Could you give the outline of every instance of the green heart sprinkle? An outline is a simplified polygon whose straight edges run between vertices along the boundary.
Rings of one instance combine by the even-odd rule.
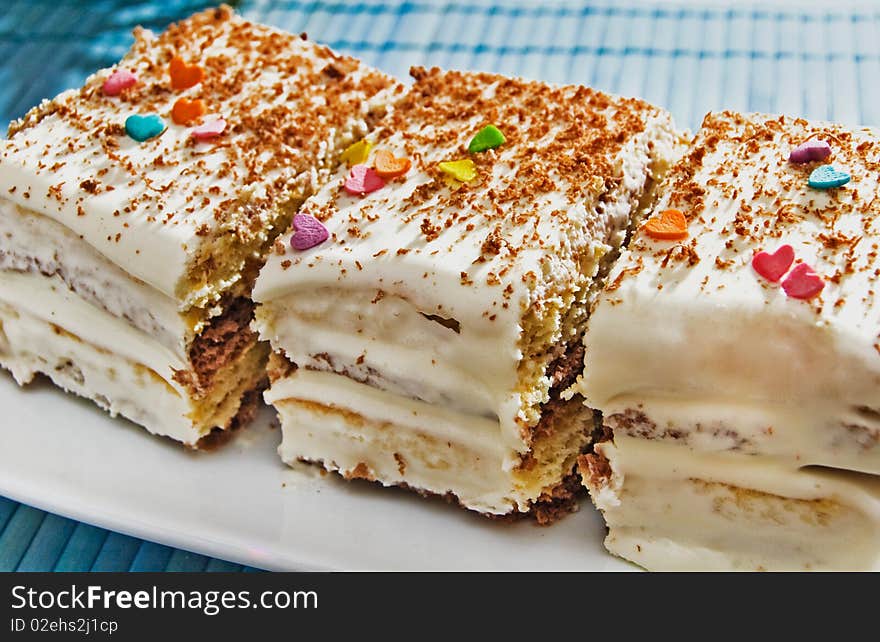
[[[468,153],[478,153],[495,148],[506,142],[506,138],[500,130],[493,125],[488,125],[484,127],[473,137],[468,146]]]

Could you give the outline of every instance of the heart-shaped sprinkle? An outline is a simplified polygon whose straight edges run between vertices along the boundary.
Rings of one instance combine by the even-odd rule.
[[[132,72],[122,69],[117,69],[110,76],[105,79],[102,88],[104,94],[111,96],[115,96],[119,94],[124,90],[137,84],[138,80],[137,76]]]
[[[468,152],[473,153],[477,153],[498,147],[506,141],[506,139],[501,131],[493,125],[488,125],[484,127],[473,137],[468,146]]]
[[[455,180],[461,182],[467,182],[472,180],[477,177],[476,167],[473,161],[469,159],[464,159],[460,160],[440,162],[438,166],[440,170]]]
[[[687,221],[684,215],[680,210],[674,209],[667,209],[653,216],[647,220],[643,227],[646,233],[652,238],[662,240],[681,240],[688,237]]]
[[[214,138],[220,135],[225,131],[227,124],[225,120],[221,118],[218,118],[196,127],[191,130],[191,135],[195,140],[202,141]]]
[[[174,104],[172,110],[172,119],[176,124],[183,125],[188,125],[206,113],[206,107],[204,101],[199,99],[191,100],[181,97]]]
[[[396,157],[390,152],[386,150],[377,150],[374,155],[374,167],[378,175],[384,179],[392,179],[406,174],[412,165],[410,159]]]
[[[166,128],[165,122],[157,115],[153,114],[147,115],[133,115],[128,117],[125,122],[125,129],[127,134],[136,141],[141,142],[154,138],[162,134]]]
[[[815,189],[827,189],[839,187],[848,183],[851,179],[850,174],[842,170],[837,170],[831,165],[823,165],[812,171],[809,177],[809,186]]]
[[[831,156],[832,151],[830,146],[826,141],[813,139],[805,142],[792,149],[789,156],[789,161],[793,163],[804,163],[824,160]]]
[[[366,140],[360,140],[348,146],[343,152],[340,157],[341,161],[346,163],[349,167],[356,165],[365,163],[372,148],[372,143]]]
[[[174,56],[171,61],[169,67],[169,72],[171,80],[171,85],[174,90],[183,90],[194,86],[202,81],[204,77],[204,71],[199,65],[189,65],[179,56]]]
[[[762,251],[755,254],[752,260],[752,267],[759,275],[772,282],[777,282],[786,274],[793,262],[795,257],[794,250],[791,245],[786,244],[779,247],[773,254]]]
[[[311,215],[299,213],[293,216],[293,227],[295,231],[291,238],[291,245],[294,250],[303,251],[319,245],[328,239],[329,233],[323,224]]]
[[[824,281],[810,266],[804,263],[800,263],[794,268],[782,283],[782,288],[789,297],[806,300],[814,297],[820,293],[824,287]]]
[[[362,196],[382,188],[385,184],[382,178],[377,174],[375,170],[363,164],[359,164],[352,167],[349,175],[344,184],[344,188],[349,194]]]

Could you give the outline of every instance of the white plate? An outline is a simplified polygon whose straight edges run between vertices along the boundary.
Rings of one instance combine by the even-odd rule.
[[[0,494],[71,518],[160,543],[262,568],[285,570],[419,570],[423,569],[576,570],[623,570],[633,568],[609,555],[601,545],[604,530],[601,519],[585,498],[579,512],[550,527],[539,527],[530,522],[498,523],[434,499],[425,499],[397,489],[386,489],[364,482],[346,482],[306,465],[291,470],[275,455],[281,432],[271,426],[272,413],[266,408],[257,420],[219,450],[196,454],[121,419],[113,420],[91,404],[67,395],[42,380],[20,390],[7,372],[0,369]]]

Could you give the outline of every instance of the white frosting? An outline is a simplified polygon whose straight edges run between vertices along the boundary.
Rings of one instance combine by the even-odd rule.
[[[81,88],[45,102],[11,127],[9,140],[0,142],[0,205],[0,298],[10,305],[9,318],[37,320],[32,331],[17,327],[17,340],[3,360],[22,382],[43,371],[65,388],[96,400],[99,405],[143,423],[149,430],[194,444],[198,431],[228,425],[251,374],[243,372],[240,381],[218,384],[211,397],[226,395],[203,417],[208,402],[193,403],[173,377],[174,370],[189,370],[188,348],[208,317],[221,315],[224,296],[246,294],[251,284],[242,282],[243,268],[258,260],[292,207],[325,180],[338,161],[338,150],[368,130],[367,120],[382,108],[397,84],[387,76],[295,35],[247,22],[222,8],[194,15],[157,37],[138,29],[134,46],[116,68],[136,73],[139,82],[116,97],[104,94],[102,85],[114,69],[100,70]],[[228,123],[221,137],[195,143],[191,127],[173,123],[172,108],[181,99],[203,100],[208,110],[201,122],[221,117]],[[161,117],[168,128],[158,137],[139,143],[124,132],[127,118],[134,115]],[[175,54],[205,71],[202,81],[185,90],[173,89],[168,64]],[[137,399],[141,366],[155,373],[142,402]],[[79,374],[73,379],[55,369],[55,364],[70,361]],[[70,333],[40,344],[56,325]],[[119,377],[132,379],[132,390],[125,392]]]
[[[816,477],[801,470],[811,464],[880,475],[880,305],[874,293],[880,271],[877,249],[880,235],[874,224],[880,142],[869,130],[849,132],[835,126],[767,117],[721,113],[709,115],[688,156],[667,176],[655,212],[678,207],[689,217],[688,241],[657,241],[640,231],[614,268],[587,326],[585,372],[577,388],[614,430],[615,457],[624,462],[625,473],[644,480],[644,488],[632,493],[639,508],[660,499],[661,491],[648,491],[663,470],[680,472],[693,458],[713,463],[712,453],[736,453],[729,467],[736,474],[727,483],[799,499],[796,489],[764,483],[766,461],[772,461],[773,475],[809,486]],[[821,296],[808,302],[788,297],[780,286],[761,278],[750,265],[753,254],[759,250],[773,252],[782,244],[792,245],[796,259],[810,264],[826,281]],[[850,172],[853,180],[844,188],[822,191],[807,187],[809,172],[818,164],[796,165],[787,162],[789,149],[810,136],[827,139],[835,153],[829,162]],[[625,492],[620,506],[633,533],[642,528],[643,538],[659,540],[669,527],[651,508],[640,521],[636,506],[628,507]],[[715,546],[720,556],[736,555],[738,536],[747,541],[751,520],[742,514],[731,518],[736,533]],[[797,543],[786,553],[768,544],[761,565],[798,566]],[[676,531],[674,545],[682,549],[669,562],[685,564],[688,546],[699,539],[699,534],[684,535],[691,524]],[[638,470],[648,439],[668,443],[650,469]],[[877,535],[875,516],[848,523],[860,541]],[[817,536],[804,550],[802,562],[818,564],[823,537]],[[834,500],[849,506],[859,498],[846,496],[860,485],[835,485]],[[679,488],[669,481],[661,492],[683,497],[693,491],[683,478]],[[758,537],[785,539],[786,527],[766,524]],[[658,557],[667,548],[655,546],[649,565],[663,566]],[[622,542],[625,536],[613,526],[609,542]],[[634,560],[632,550],[616,543],[613,549]],[[709,468],[700,469],[695,479],[713,480]],[[693,559],[716,565],[697,550]],[[797,535],[808,541],[812,529]],[[699,510],[711,510],[702,498]]]
[[[344,168],[300,210],[323,221],[331,236],[327,243],[302,253],[290,249],[291,232],[281,237],[286,252],[270,256],[255,285],[256,325],[265,339],[297,365],[340,372],[391,392],[452,409],[465,421],[495,421],[494,435],[505,451],[505,470],[514,467],[529,447],[523,436],[523,411],[530,393],[537,404],[548,399],[549,382],[536,394],[519,377],[524,333],[545,333],[548,345],[564,342],[562,316],[584,283],[590,284],[604,255],[620,243],[654,163],[674,157],[677,140],[668,115],[643,105],[625,107],[645,123],[643,132],[624,132],[625,140],[613,153],[601,148],[596,154],[608,154],[608,176],[595,177],[585,196],[573,199],[569,177],[555,170],[558,160],[548,153],[543,170],[556,183],[556,189],[531,193],[527,201],[505,202],[498,195],[522,181],[517,172],[531,148],[537,156],[566,132],[570,122],[552,122],[537,140],[525,140],[541,114],[519,115],[524,121],[511,121],[507,133],[518,137],[483,156],[477,155],[479,179],[456,194],[437,177],[437,163],[467,156],[460,151],[486,121],[478,106],[466,117],[442,123],[425,119],[421,97],[411,106],[398,106],[369,138],[379,148],[414,159],[407,175],[364,197],[348,195],[342,188],[349,169]],[[488,100],[499,88],[497,77],[462,74],[462,82]],[[526,311],[554,306],[563,312],[524,329]],[[613,129],[622,105],[614,98],[597,110]],[[487,254],[483,247],[494,228],[510,249]],[[326,390],[323,401],[344,406],[349,402]],[[442,87],[440,101],[452,90]],[[425,232],[425,227],[436,227],[436,235]]]
[[[559,470],[529,479],[518,469],[531,446],[525,427],[541,420],[540,404],[549,400],[548,353],[573,341],[581,328],[570,307],[586,300],[604,256],[619,247],[649,178],[675,156],[678,140],[668,115],[641,103],[603,96],[582,88],[556,88],[480,74],[416,70],[416,83],[368,138],[377,148],[414,161],[406,175],[363,197],[349,195],[342,189],[349,169],[344,168],[300,210],[324,222],[331,238],[306,253],[290,250],[291,232],[280,238],[285,252],[271,255],[253,290],[258,306],[255,325],[274,347],[300,368],[274,384],[265,399],[277,407],[285,436],[280,451],[287,463],[300,458],[322,462],[326,469],[442,494],[452,491],[467,508],[494,514],[528,510],[543,490],[562,481],[567,453],[559,453]],[[494,150],[469,156],[477,165],[478,180],[457,190],[438,173],[438,163],[468,157],[464,148],[489,117],[505,131],[508,141]],[[583,159],[592,173],[585,177],[569,164],[572,157]],[[537,96],[544,107],[519,108]],[[577,105],[570,113],[561,108],[569,101]],[[408,463],[401,467],[395,453]]]
[[[579,389],[592,407],[601,409],[606,416],[632,409],[641,410],[662,430],[694,431],[697,425],[718,427],[721,441],[735,433],[747,452],[790,456],[795,467],[811,462],[880,474],[880,415],[873,411],[880,409],[880,354],[875,346],[880,325],[880,306],[873,294],[880,231],[871,228],[876,181],[868,165],[880,159],[880,144],[862,160],[855,147],[876,140],[869,132],[855,132],[849,148],[837,150],[838,165],[845,163],[854,178],[845,191],[817,191],[806,186],[807,171],[786,162],[789,142],[809,133],[791,122],[736,167],[739,176],[731,178],[731,160],[740,150],[745,123],[738,123],[732,133],[707,152],[692,181],[704,187],[705,210],[696,212],[688,227],[699,262],[693,265],[673,260],[663,268],[664,254],[675,243],[653,240],[641,231],[612,271],[608,281],[614,283],[602,297],[589,322],[585,373]],[[787,297],[782,289],[760,278],[749,265],[753,252],[763,249],[771,252],[784,242],[794,246],[795,254],[827,278],[819,300],[810,303]],[[842,268],[843,252],[824,249],[818,236],[829,232],[819,213],[840,211],[833,226],[842,236],[863,237],[853,252],[854,269],[835,283],[828,278]],[[681,167],[672,171],[655,211],[671,207],[682,190],[676,187],[688,171]],[[731,232],[744,203],[750,204],[754,231],[748,237]],[[804,218],[789,224],[773,222],[782,208],[791,208]],[[714,129],[699,135],[694,147],[699,150]],[[713,448],[704,433],[702,448]],[[715,258],[732,263],[720,268]],[[856,211],[868,205],[866,216]]]
[[[102,70],[88,80],[85,90],[66,92],[42,107],[50,112],[0,144],[0,194],[15,203],[50,217],[63,224],[115,264],[185,306],[197,303],[204,292],[178,290],[203,239],[222,234],[245,237],[253,234],[265,240],[273,216],[271,199],[282,201],[293,192],[312,190],[335,161],[335,149],[366,131],[365,118],[372,106],[367,102],[379,87],[363,81],[384,76],[298,37],[267,27],[249,24],[237,17],[217,22],[207,13],[198,15],[157,39],[147,32],[139,32],[137,43],[118,67],[137,73],[140,81],[133,98],[103,96],[100,85],[112,70]],[[180,97],[207,99],[213,112],[207,118],[222,116],[228,123],[227,132],[215,141],[191,145],[191,128],[173,123],[170,116],[173,103]],[[314,75],[334,60],[347,69],[351,89],[333,98],[333,119],[314,113]],[[173,46],[194,65],[212,61],[205,82],[184,91],[169,91],[167,63]],[[139,143],[123,133],[103,131],[108,126],[121,128],[130,114],[156,113],[169,125],[160,137]],[[271,128],[303,120],[302,145],[273,142]],[[266,131],[251,132],[241,120],[258,118],[266,113]],[[297,73],[286,74],[273,65],[282,57],[297,62]],[[344,132],[333,123],[341,114],[347,124]],[[89,180],[97,181],[95,191],[82,186]],[[233,92],[219,82],[237,84]],[[220,285],[230,288],[237,276]],[[25,122],[38,119],[39,111]],[[341,101],[352,101],[343,109]]]

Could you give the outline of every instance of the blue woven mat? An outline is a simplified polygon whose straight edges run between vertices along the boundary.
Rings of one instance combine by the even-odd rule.
[[[870,2],[788,2],[769,0],[760,3],[688,2],[459,2],[404,2],[395,0],[358,2],[275,0],[248,0],[231,3],[247,17],[291,30],[355,56],[402,78],[412,64],[481,69],[559,82],[578,82],[616,93],[639,96],[671,110],[679,124],[696,129],[705,111],[722,108],[784,113],[850,124],[880,124],[880,8]],[[131,43],[130,31],[137,23],[158,31],[172,21],[215,3],[186,0],[121,2],[116,0],[6,0],[0,20],[0,126],[21,115],[31,106],[65,88],[78,86],[90,72],[118,61]],[[228,571],[252,569],[124,536],[65,519],[0,497],[0,570],[217,570]]]

